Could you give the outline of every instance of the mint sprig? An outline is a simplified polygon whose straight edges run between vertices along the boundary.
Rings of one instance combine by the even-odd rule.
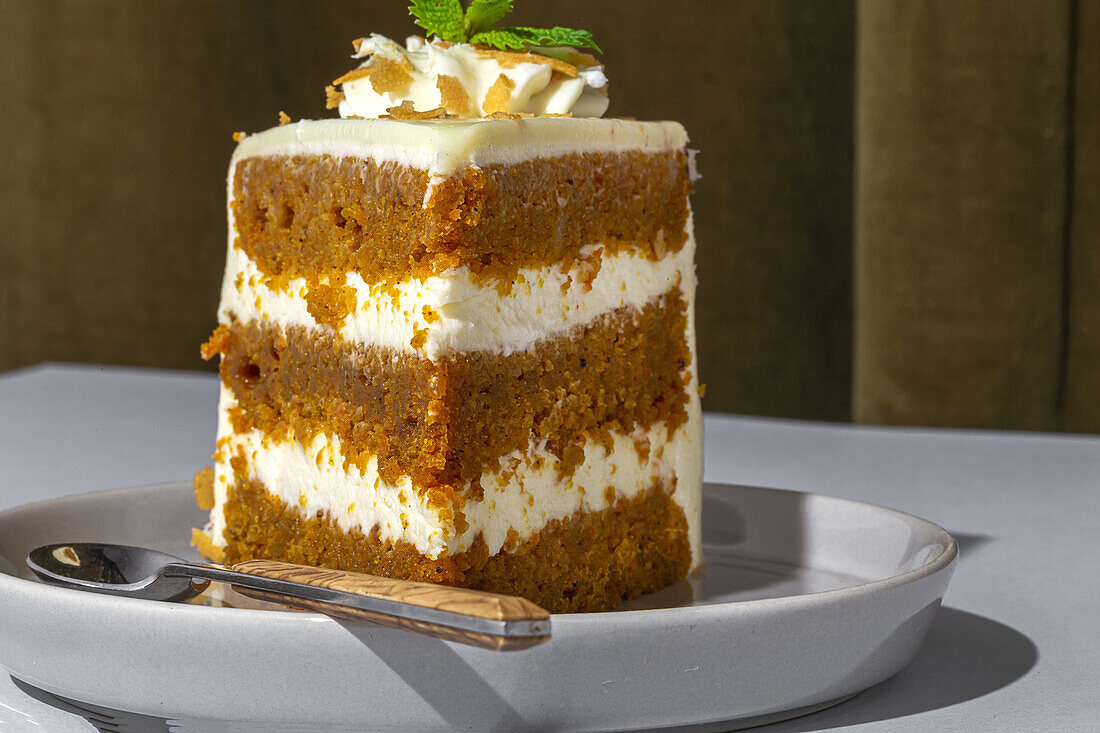
[[[505,16],[513,10],[513,0],[474,0],[465,11],[464,27],[469,38],[490,30],[495,25]]]
[[[483,43],[504,48],[520,49],[526,46],[569,46],[579,48],[591,48],[600,51],[590,32],[560,27],[547,29],[526,27],[512,27],[492,30],[475,35],[470,39],[472,43]]]
[[[416,22],[430,34],[448,41],[457,42],[467,34],[464,24],[464,11],[459,0],[413,0],[408,10],[416,18]]]
[[[591,48],[601,53],[590,32],[560,27],[548,28],[514,27],[492,28],[513,9],[513,0],[472,0],[464,10],[459,0],[412,0],[409,10],[421,27],[429,33],[449,42],[482,44],[505,50],[521,50],[527,47],[544,47],[567,46],[578,48]]]

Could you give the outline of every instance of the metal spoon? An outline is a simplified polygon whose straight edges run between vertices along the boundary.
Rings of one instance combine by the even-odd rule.
[[[452,587],[262,560],[245,561],[229,568],[187,562],[175,556],[145,548],[99,543],[52,544],[31,550],[25,561],[41,580],[54,585],[152,600],[183,601],[203,591],[210,581],[231,583],[240,593],[337,616],[361,620],[500,651],[528,648],[550,639],[550,616],[544,609],[523,598]]]

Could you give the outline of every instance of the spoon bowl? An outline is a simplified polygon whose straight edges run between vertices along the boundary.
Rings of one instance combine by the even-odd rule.
[[[202,592],[208,584],[207,580],[196,581],[186,569],[188,563],[178,557],[151,549],[103,543],[63,543],[43,546],[32,550],[27,557],[27,565],[44,582],[58,586],[75,587],[95,592],[161,601],[184,601]]]

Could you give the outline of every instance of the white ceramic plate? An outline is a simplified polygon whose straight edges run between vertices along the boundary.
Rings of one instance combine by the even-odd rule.
[[[553,640],[530,651],[490,652],[362,623],[339,621],[314,613],[159,603],[50,587],[32,580],[22,560],[31,547],[54,542],[99,541],[143,545],[194,559],[188,532],[205,521],[187,485],[179,484],[74,496],[0,512],[0,662],[17,678],[45,691],[91,705],[174,720],[218,720],[279,723],[279,729],[336,728],[363,730],[555,730],[610,731],[649,729],[726,730],[774,721],[831,705],[894,675],[915,656],[947,587],[957,556],[956,542],[940,527],[909,515],[853,501],[786,491],[709,484],[704,491],[703,520],[707,568],[696,577],[608,613],[553,616]]]

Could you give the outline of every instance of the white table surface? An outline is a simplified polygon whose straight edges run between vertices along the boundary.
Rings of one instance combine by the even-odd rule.
[[[1100,731],[1100,451],[1100,438],[1046,434],[882,428],[707,415],[705,476],[708,481],[804,490],[872,502],[922,516],[946,527],[960,542],[961,560],[942,607],[919,657],[898,676],[829,711],[759,729],[771,733],[829,730],[866,731]],[[215,428],[216,378],[210,375],[113,367],[43,365],[0,375],[0,509],[75,493],[190,479],[196,467],[209,462]],[[90,722],[21,691],[6,674],[0,674],[0,729],[3,733],[94,731]],[[124,730],[168,730],[157,724]]]

